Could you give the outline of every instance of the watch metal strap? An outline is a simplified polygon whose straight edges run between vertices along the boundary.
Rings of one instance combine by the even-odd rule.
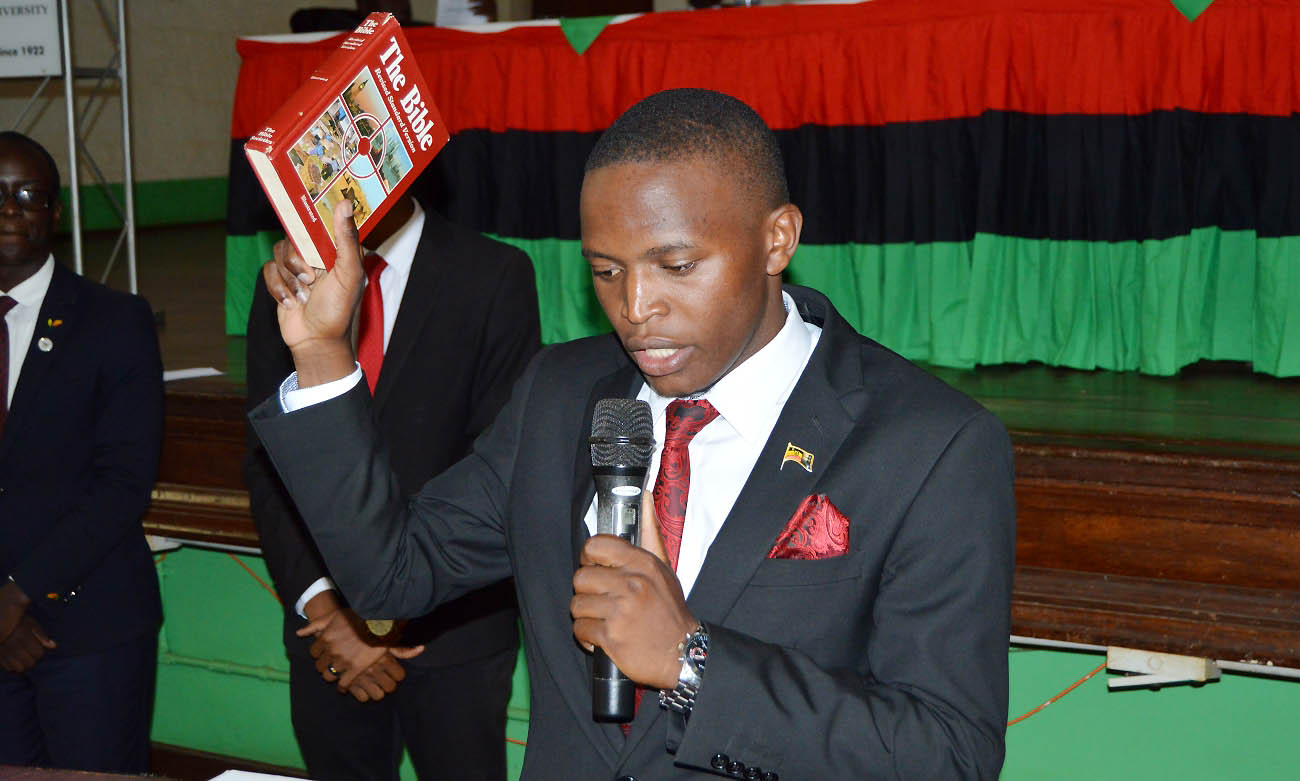
[[[681,666],[677,685],[672,690],[664,689],[659,690],[659,703],[662,708],[681,714],[688,719],[693,709],[702,679],[702,674],[707,657],[708,635],[704,626],[700,623],[693,632],[687,634],[679,645],[679,662]],[[691,657],[690,648],[694,644],[702,645],[705,659],[697,660]]]

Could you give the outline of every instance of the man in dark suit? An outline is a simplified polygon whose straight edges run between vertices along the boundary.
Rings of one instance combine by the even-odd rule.
[[[502,779],[505,775],[505,717],[519,641],[513,587],[505,580],[444,605],[378,638],[334,590],[328,571],[257,439],[251,438],[245,473],[265,560],[286,609],[284,639],[290,662],[290,700],[294,730],[311,776],[318,779],[396,778],[404,744],[421,778]],[[370,367],[375,418],[393,447],[390,460],[402,490],[410,492],[462,457],[508,399],[510,389],[540,345],[537,299],[531,263],[522,252],[453,224],[406,195],[385,215],[366,240],[385,263],[372,271],[382,304],[372,330],[383,355],[379,366]],[[278,332],[275,302],[261,285],[255,293],[247,331],[249,399],[259,401],[272,393],[294,365]],[[345,655],[346,682],[312,657]],[[363,337],[372,331],[364,321],[357,326]]]
[[[705,90],[669,90],[635,104],[606,131],[589,158],[581,198],[583,252],[615,334],[551,347],[532,362],[503,412],[476,442],[473,453],[406,499],[384,469],[385,455],[343,334],[358,293],[356,249],[305,289],[294,282],[295,257],[264,270],[297,371],[252,420],[343,589],[363,614],[411,614],[506,573],[515,576],[532,684],[530,734],[523,774],[532,778],[694,778],[710,774],[752,779],[997,777],[1004,753],[1007,647],[1014,532],[1010,446],[1002,425],[978,405],[850,328],[823,295],[779,279],[797,247],[803,216],[789,200],[777,141],[758,116],[740,101]],[[642,539],[649,551],[594,530],[592,469],[585,447],[595,400],[636,397],[650,404],[661,453]],[[651,689],[628,728],[592,721],[588,648],[601,647],[627,676]],[[347,231],[346,210],[339,210],[335,230]]]
[[[55,262],[49,248],[60,213],[58,170],[46,150],[26,135],[0,132],[0,354],[0,620],[0,763],[139,773],[149,769],[149,733],[161,608],[155,568],[140,525],[157,475],[162,429],[162,368],[151,309],[144,300],[89,282]]]

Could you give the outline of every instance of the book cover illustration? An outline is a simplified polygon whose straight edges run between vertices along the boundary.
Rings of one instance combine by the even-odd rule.
[[[395,124],[381,97],[369,67],[363,67],[335,101],[286,152],[308,195],[333,240],[332,210],[344,198],[352,201],[355,221],[359,228],[367,223],[374,214],[374,209],[412,170],[412,161],[400,138]]]

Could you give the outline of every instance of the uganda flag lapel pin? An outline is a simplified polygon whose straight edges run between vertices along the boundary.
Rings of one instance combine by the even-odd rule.
[[[807,472],[812,473],[813,469],[814,454],[800,447],[788,442],[779,471],[784,469],[786,462],[793,462],[806,470]]]

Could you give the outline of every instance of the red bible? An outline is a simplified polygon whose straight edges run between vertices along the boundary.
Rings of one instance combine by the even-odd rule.
[[[371,13],[245,145],[245,152],[261,185],[299,255],[313,267],[331,269],[335,258],[332,207],[346,198],[353,202],[353,215],[363,239],[446,143],[449,135],[400,26],[390,13]]]

